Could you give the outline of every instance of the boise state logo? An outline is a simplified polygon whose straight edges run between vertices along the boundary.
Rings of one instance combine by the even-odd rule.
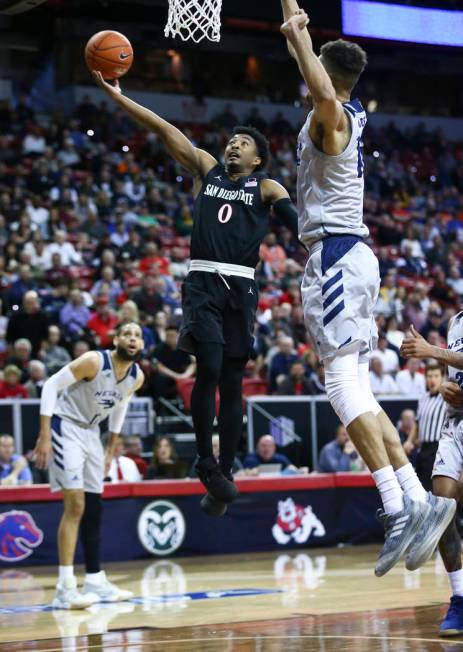
[[[24,559],[30,556],[35,548],[39,546],[43,540],[43,533],[37,526],[33,518],[28,512],[12,510],[8,512],[0,514],[0,560],[13,563]]]
[[[139,517],[137,526],[139,539],[144,548],[153,555],[164,556],[171,554],[179,548],[183,542],[185,536],[186,528],[185,520],[183,514],[175,504],[166,500],[158,500],[151,503],[144,508]]]
[[[305,543],[312,534],[317,537],[323,537],[326,533],[325,527],[314,513],[311,506],[304,507],[295,503],[292,498],[288,498],[278,502],[278,513],[277,520],[272,529],[272,534],[277,543],[284,545],[292,541],[296,543]]]

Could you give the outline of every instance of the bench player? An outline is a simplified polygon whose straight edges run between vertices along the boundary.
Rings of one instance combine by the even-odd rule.
[[[458,499],[461,491],[460,479],[463,472],[463,313],[460,312],[449,321],[447,340],[448,348],[444,349],[430,344],[411,326],[402,344],[401,353],[406,358],[415,357],[426,360],[432,358],[448,366],[448,381],[443,383],[441,390],[442,395],[447,404],[447,414],[441,431],[441,435],[432,473],[433,491],[435,495]],[[452,593],[449,609],[440,629],[441,636],[453,636],[463,634],[463,575],[461,555],[461,538],[456,527],[455,520],[453,520],[439,541],[439,548],[450,582]]]
[[[197,474],[209,493],[200,504],[210,514],[221,515],[237,494],[231,471],[242,430],[242,378],[251,350],[258,296],[254,275],[259,259],[259,247],[269,228],[269,212],[271,205],[277,215],[297,237],[297,215],[286,190],[277,182],[266,177],[265,169],[269,156],[268,143],[264,136],[253,127],[235,126],[224,152],[224,164],[220,164],[212,155],[194,146],[182,132],[159,116],[122,95],[118,81],[113,85],[106,83],[99,72],[94,72],[95,81],[112,99],[134,119],[149,130],[157,134],[171,156],[194,176],[193,192],[195,199],[190,271],[182,286],[183,324],[178,347],[196,356],[197,374],[192,396],[191,409],[198,450]],[[212,437],[215,412],[215,394],[218,386],[220,394],[218,424],[220,443],[220,461],[216,462],[212,449]]]
[[[363,187],[362,133],[366,122],[366,114],[359,100],[351,98],[351,92],[366,64],[366,54],[357,44],[339,40],[325,44],[318,58],[313,50],[311,38],[307,29],[308,17],[298,6],[296,0],[282,0],[284,20],[282,31],[309,90],[314,105],[298,137],[298,192],[299,236],[310,252],[301,288],[306,324],[314,346],[325,366],[326,391],[332,406],[373,475],[383,502],[383,509],[379,515],[385,527],[386,539],[375,568],[376,576],[383,576],[410,547],[405,564],[409,570],[416,569],[431,556],[441,535],[453,517],[456,507],[454,499],[438,498],[425,492],[403,450],[396,430],[373,396],[369,382],[369,352],[376,347],[377,331],[373,312],[379,289],[378,261],[364,241],[369,232],[363,221]]]
[[[49,468],[51,490],[63,492],[64,510],[58,532],[59,575],[56,595],[51,606],[61,609],[85,608],[98,601],[116,602],[130,599],[134,595],[129,591],[120,589],[108,581],[104,572],[100,568],[100,540],[103,480],[111,463],[117,438],[121,431],[130,398],[141,387],[144,378],[143,373],[136,362],[143,348],[142,328],[135,322],[126,322],[117,327],[113,350],[87,352],[61,369],[47,380],[43,387],[40,409],[40,431],[35,450],[37,468]],[[86,575],[82,594],[78,589],[73,566],[79,528],[86,569]],[[101,441],[99,424],[109,417],[110,441],[105,455]]]

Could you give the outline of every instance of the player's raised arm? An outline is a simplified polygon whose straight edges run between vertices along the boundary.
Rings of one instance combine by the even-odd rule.
[[[194,146],[180,130],[150,110],[140,105],[122,94],[119,82],[115,80],[114,85],[106,82],[100,71],[93,71],[93,77],[98,86],[103,90],[125,111],[137,122],[149,130],[157,134],[165,146],[170,155],[183,167],[196,177],[204,177],[217,163],[216,159],[208,153]]]
[[[266,179],[261,183],[262,195],[262,199],[265,204],[272,206],[275,213],[281,220],[285,226],[289,229],[295,238],[298,239],[298,214],[290,198],[287,190],[280,184],[274,180],[270,179]]]
[[[429,344],[426,340],[416,329],[412,324],[403,342],[400,351],[402,356],[406,358],[413,357],[423,359],[432,358],[441,363],[446,364],[457,369],[463,370],[463,352],[453,351],[449,349],[442,349],[441,347]]]
[[[307,29],[309,19],[306,13],[299,8],[298,12],[285,21],[281,28],[282,33],[286,37],[288,44],[292,46],[300,70],[309,90],[313,101],[315,118],[327,129],[336,131],[345,123],[346,119],[341,102],[337,98],[335,88],[326,70],[314,52],[310,35]],[[286,2],[282,2],[284,10]],[[287,3],[290,8],[292,3]],[[287,12],[291,11],[288,7]]]

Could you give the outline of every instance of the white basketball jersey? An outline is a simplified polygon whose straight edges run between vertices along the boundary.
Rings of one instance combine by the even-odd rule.
[[[459,312],[452,320],[448,330],[447,341],[448,349],[454,352],[463,352],[463,312]],[[449,365],[448,368],[448,375],[449,379],[455,380],[463,391],[463,370],[454,368]],[[463,415],[463,409],[457,409],[447,405],[448,411],[448,415],[452,417]]]
[[[55,411],[56,416],[75,423],[83,427],[96,428],[100,422],[104,421],[116,407],[133,392],[137,382],[138,372],[138,365],[133,363],[124,378],[117,382],[110,351],[101,351],[101,367],[94,379],[89,381],[82,380],[71,385],[61,393],[58,399]]]
[[[346,149],[340,154],[336,156],[327,155],[316,148],[309,135],[309,128],[313,113],[309,114],[298,138],[297,153],[298,162],[297,193],[299,220],[299,238],[307,246],[329,235],[349,234],[364,238],[370,233],[363,222],[364,167],[362,153],[363,144],[362,139],[363,130],[367,121],[366,114],[359,100],[354,99],[342,105],[350,121],[352,133]]]

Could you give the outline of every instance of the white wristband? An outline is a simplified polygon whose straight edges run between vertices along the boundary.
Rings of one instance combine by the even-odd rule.
[[[128,400],[124,400],[120,405],[113,409],[109,416],[109,420],[108,424],[110,432],[118,434],[121,432],[127,411],[128,407]]]
[[[67,365],[47,380],[43,386],[40,407],[40,414],[44,416],[53,416],[55,410],[58,393],[73,384],[77,382],[75,377],[70,369],[69,365]]]

